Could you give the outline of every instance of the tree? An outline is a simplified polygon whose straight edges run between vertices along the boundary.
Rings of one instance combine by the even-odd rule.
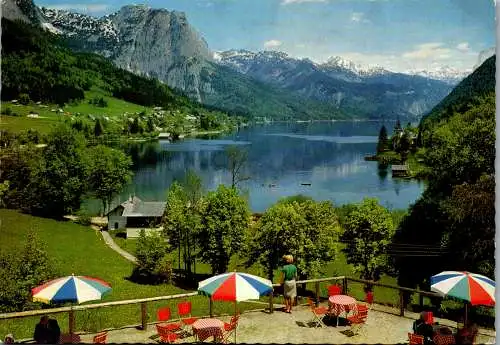
[[[229,164],[229,168],[231,175],[231,187],[236,187],[239,183],[250,179],[250,177],[241,175],[243,174],[242,170],[246,164],[248,160],[248,152],[234,145],[232,145],[227,147],[226,152],[228,159]]]
[[[346,254],[348,263],[354,264],[355,271],[361,273],[362,279],[373,280],[378,280],[381,274],[386,268],[388,264],[387,249],[392,240],[394,233],[394,228],[392,218],[390,212],[379,204],[377,199],[365,198],[362,203],[358,204],[356,208],[352,210],[347,217],[345,224],[345,229],[342,239],[347,242],[346,246],[343,250]]]
[[[202,218],[202,225],[197,237],[200,250],[200,255],[203,261],[210,264],[214,274],[224,273],[227,269],[231,256],[239,251],[242,245],[245,232],[249,225],[250,213],[248,205],[245,199],[239,194],[235,188],[229,188],[221,184],[216,191],[208,193],[205,202],[204,210]]]
[[[154,276],[158,275],[158,270],[163,262],[165,257],[167,254],[168,246],[164,238],[158,233],[154,232],[147,234],[144,229],[141,229],[137,242],[136,249],[137,267],[134,273],[143,278],[156,280]]]
[[[47,147],[40,149],[30,145],[24,148],[14,147],[9,153],[5,153],[5,159],[2,163],[2,182],[7,179],[11,185],[5,196],[5,201],[8,207],[18,208],[30,213],[47,217],[58,218],[79,209],[83,197],[87,191],[90,165],[86,149],[86,142],[83,136],[62,124],[52,131],[48,137]]]
[[[101,145],[99,145],[88,150],[91,158],[91,167],[88,182],[91,194],[102,202],[103,210],[104,215],[114,196],[123,190],[124,186],[130,182],[132,174],[131,169],[132,162],[130,158],[121,151]]]
[[[317,203],[311,200],[305,200],[301,202],[283,200],[270,207],[259,220],[256,227],[249,231],[246,248],[248,259],[248,265],[258,260],[265,267],[269,279],[273,279],[274,271],[278,266],[283,255],[291,253],[295,258],[299,273],[302,277],[315,276],[321,273],[325,263],[330,261],[334,258],[336,251],[336,244],[340,230],[338,219],[332,204],[328,202]]]
[[[182,184],[175,181],[170,187],[167,196],[167,201],[164,220],[164,232],[168,239],[170,244],[178,249],[178,263],[180,269],[181,257],[181,250],[186,273],[190,278],[192,271],[192,265],[195,264],[195,256],[196,234],[200,231],[203,208],[203,193],[201,189],[201,180],[193,172],[189,171]]]
[[[465,183],[454,187],[451,197],[445,201],[443,205],[451,221],[447,238],[448,249],[451,254],[448,260],[454,263],[455,267],[461,267],[466,270],[483,274],[490,277],[494,276],[495,263],[494,259],[495,249],[495,176],[484,174],[474,183]]]
[[[104,131],[100,120],[98,119],[97,118],[94,127],[94,135],[97,137],[101,136],[103,132]]]
[[[379,153],[383,152],[387,149],[388,145],[388,136],[386,127],[383,125],[380,130],[378,140],[377,149],[377,153]]]

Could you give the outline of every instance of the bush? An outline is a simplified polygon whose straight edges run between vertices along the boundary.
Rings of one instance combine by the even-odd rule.
[[[24,105],[25,105],[29,104],[30,100],[30,98],[28,94],[23,93],[19,95],[19,102]]]
[[[36,306],[31,300],[31,289],[54,277],[51,263],[46,252],[32,230],[28,235],[25,247],[20,254],[16,253],[3,253],[0,257],[0,312],[8,312],[19,311],[25,309],[31,309]]]
[[[87,213],[83,212],[79,212],[78,214],[77,212],[77,218],[75,221],[75,223],[85,226],[90,226],[91,224],[91,216]]]
[[[9,116],[13,113],[12,112],[11,108],[7,107],[7,108],[2,109],[1,114]]]
[[[168,265],[165,258],[167,252],[168,246],[163,237],[159,234],[155,232],[148,234],[142,229],[138,238],[136,248],[137,267],[133,271],[132,276],[141,281],[153,282],[157,283],[160,279],[159,274],[164,279],[168,274]],[[170,270],[171,268],[171,262],[170,264]]]
[[[172,281],[173,273],[173,263],[171,259],[167,256],[165,255],[157,264],[156,268],[155,273],[159,280],[165,283],[169,283]]]

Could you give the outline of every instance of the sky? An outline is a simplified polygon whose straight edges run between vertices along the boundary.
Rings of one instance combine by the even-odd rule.
[[[235,49],[245,49],[253,51],[270,50],[283,51],[296,58],[307,58],[320,63],[332,56],[340,56],[365,66],[381,66],[394,71],[405,71],[419,69],[433,70],[446,66],[463,71],[470,71],[477,62],[480,52],[495,46],[495,7],[493,0],[150,0],[139,3],[152,7],[185,12],[189,23],[203,36],[212,51]],[[99,17],[116,11],[124,5],[133,4],[132,0],[54,0],[35,0],[37,5],[52,8],[66,9]]]

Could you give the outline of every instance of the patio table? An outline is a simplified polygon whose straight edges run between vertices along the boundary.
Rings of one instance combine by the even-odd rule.
[[[59,344],[77,344],[81,342],[81,339],[79,335],[76,334],[72,334],[67,333],[63,334],[61,334],[60,333]]]
[[[345,313],[347,319],[347,314],[351,311],[357,314],[357,301],[352,297],[345,295],[334,295],[329,297],[330,313],[331,314],[337,317],[337,325],[338,327],[339,317],[342,313]]]
[[[440,327],[435,330],[434,338],[433,336],[433,342],[437,345],[444,345],[455,344],[456,342],[455,337],[450,329],[446,327]]]
[[[192,324],[192,328],[194,336],[200,341],[203,341],[212,336],[214,337],[214,341],[221,341],[223,338],[224,322],[220,320],[213,318],[209,318],[205,319],[200,319],[196,321]]]

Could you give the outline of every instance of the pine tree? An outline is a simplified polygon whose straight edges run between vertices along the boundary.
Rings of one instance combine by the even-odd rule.
[[[377,153],[379,153],[383,152],[387,148],[388,142],[388,137],[386,127],[383,125],[380,130],[379,135],[377,147]]]

